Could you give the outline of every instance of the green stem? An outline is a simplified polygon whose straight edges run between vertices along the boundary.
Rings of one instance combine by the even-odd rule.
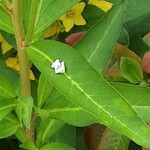
[[[29,73],[29,61],[27,57],[26,53],[24,49],[25,44],[24,39],[25,35],[24,37],[23,21],[21,13],[22,8],[21,7],[22,5],[21,0],[12,0],[12,7],[13,5],[12,12],[12,16],[13,26],[15,34],[16,42],[17,44],[18,56],[20,68],[20,72],[21,82],[22,95],[23,97],[30,96],[31,94],[30,84]]]
[[[37,8],[38,4],[37,0],[32,0],[31,5],[31,9],[29,23],[28,30],[26,38],[26,42],[27,46],[31,41],[32,43],[32,41],[34,30],[35,23],[37,11],[38,6]]]
[[[12,0],[12,21],[15,35],[17,46],[18,56],[20,68],[21,87],[22,97],[27,97],[31,95],[31,90],[29,74],[29,70],[30,70],[28,57],[27,57],[25,49],[24,51],[25,45],[25,38],[23,25],[22,12],[22,0]],[[28,139],[33,139],[34,135],[34,127],[31,127],[31,129],[26,129],[26,135]]]

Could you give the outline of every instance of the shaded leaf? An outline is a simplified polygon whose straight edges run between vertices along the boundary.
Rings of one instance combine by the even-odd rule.
[[[129,0],[128,3],[127,11],[125,12],[127,12],[126,15],[125,22],[129,21],[142,16],[145,14],[148,14],[146,13],[150,12],[149,8],[150,4],[150,1],[148,0],[137,0],[139,1],[135,0]]]
[[[77,139],[76,134],[76,127],[74,126],[68,125],[70,124],[65,124],[61,129],[57,131],[53,137],[51,137],[50,142],[57,142],[66,144],[72,147],[76,147],[76,137]]]
[[[36,143],[37,146],[40,147],[45,144],[49,143],[50,138],[57,132],[58,132],[59,129],[63,127],[65,123],[61,121],[53,119],[48,119],[50,118],[44,119],[42,118],[40,122],[39,127],[37,132]]]
[[[51,143],[49,144],[48,144],[42,147],[40,150],[51,150],[49,149],[58,150],[74,150],[76,149],[68,145],[60,143]]]
[[[136,83],[140,83],[143,79],[143,73],[139,62],[131,58],[123,57],[122,57],[120,62],[120,66],[121,72],[123,76],[124,77],[130,82],[136,84]]]
[[[38,88],[37,95],[38,93],[37,106],[40,107],[41,107],[44,103],[50,94],[53,87],[49,81],[42,75],[41,75],[39,79]]]
[[[114,150],[127,150],[128,148],[129,142],[130,140],[124,136],[113,131],[109,129],[106,129],[104,132],[99,144],[98,150],[111,150],[109,149]]]

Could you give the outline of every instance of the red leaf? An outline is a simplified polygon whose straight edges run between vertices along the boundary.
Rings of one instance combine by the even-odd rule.
[[[145,53],[141,63],[142,70],[146,73],[150,73],[150,51],[149,51]]]
[[[75,44],[86,34],[85,30],[84,32],[80,32],[74,33],[68,36],[65,40],[66,44],[73,46]]]

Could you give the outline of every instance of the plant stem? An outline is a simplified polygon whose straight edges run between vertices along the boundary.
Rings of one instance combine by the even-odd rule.
[[[32,43],[32,41],[34,30],[35,23],[37,10],[38,6],[37,8],[38,4],[37,0],[32,0],[31,5],[31,9],[29,23],[28,30],[26,38],[26,42],[27,46],[31,41]]]
[[[12,0],[12,6],[13,4],[12,13],[13,27],[14,29],[16,41],[17,44],[18,56],[20,67],[21,86],[22,91],[22,95],[23,97],[30,96],[31,94],[29,74],[29,61],[27,57],[26,53],[24,49],[25,45],[24,38],[25,37],[24,35],[23,22],[21,10],[23,9],[21,7],[22,3],[21,5],[21,0]]]
[[[21,92],[22,97],[27,97],[31,95],[31,88],[30,84],[29,71],[30,67],[29,66],[29,62],[28,58],[24,49],[25,45],[25,38],[23,25],[22,12],[22,0],[12,0],[12,21],[15,35],[17,46],[18,56],[20,68],[21,87]],[[33,139],[34,135],[34,130],[32,126],[31,129],[27,129],[26,131],[26,135],[28,139]]]

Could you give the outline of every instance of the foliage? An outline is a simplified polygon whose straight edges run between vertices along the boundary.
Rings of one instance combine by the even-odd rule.
[[[7,143],[11,143],[10,145],[11,149],[44,150],[81,150],[126,150],[131,148],[130,144],[132,139],[135,147],[150,148],[150,130],[149,126],[150,120],[150,103],[149,99],[150,87],[150,81],[149,77],[150,69],[150,58],[149,53],[150,47],[150,21],[149,0],[107,0],[23,0],[0,0],[0,140],[0,145],[3,149],[7,149]]]

